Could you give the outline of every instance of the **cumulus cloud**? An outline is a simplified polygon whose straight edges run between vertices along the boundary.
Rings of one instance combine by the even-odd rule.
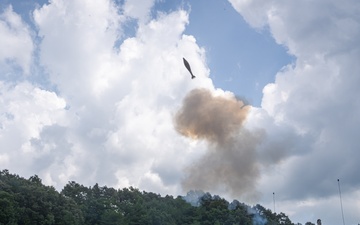
[[[53,92],[48,91],[35,87],[27,82],[18,84],[14,86],[0,81],[0,101],[2,106],[0,110],[0,133],[1,153],[3,161],[2,166],[5,168],[10,168],[16,171],[23,172],[28,175],[27,170],[21,170],[29,167],[30,169],[33,162],[33,158],[38,156],[37,151],[42,151],[31,148],[31,141],[40,137],[40,134],[43,128],[57,124],[61,125],[65,123],[64,115],[65,101]]]
[[[178,184],[181,179],[183,166],[191,159],[198,157],[206,145],[187,140],[176,133],[172,124],[173,116],[187,92],[195,88],[214,89],[205,60],[205,51],[198,46],[194,37],[183,34],[188,21],[188,13],[182,10],[175,11],[168,14],[160,13],[146,21],[141,19],[142,15],[149,14],[153,2],[140,12],[130,14],[126,9],[131,1],[116,6],[113,1],[70,1],[55,0],[34,10],[33,15],[39,37],[36,60],[54,89],[46,89],[32,80],[11,84],[3,80],[1,88],[1,100],[6,106],[1,113],[1,146],[7,146],[7,149],[1,149],[0,158],[3,166],[24,176],[36,173],[47,183],[61,188],[68,180],[75,180],[86,185],[97,183],[122,187],[131,185],[147,190],[170,194],[177,194],[182,192]],[[122,30],[127,24],[129,15],[138,19],[138,28],[132,37],[124,38]],[[196,80],[191,80],[182,64],[182,56],[190,60],[194,71],[198,76]]]
[[[229,122],[237,124],[230,133],[230,142],[223,142],[224,135],[207,141],[182,137],[174,128],[173,121],[191,90],[208,90],[209,96],[228,95],[215,88],[209,76],[205,52],[191,35],[183,35],[188,22],[188,13],[180,9],[169,13],[151,13],[155,1],[149,0],[137,7],[138,1],[126,1],[121,5],[109,0],[85,1],[54,0],[34,10],[33,17],[36,28],[33,32],[10,7],[0,14],[1,43],[0,66],[0,142],[0,162],[2,166],[27,177],[37,173],[46,183],[61,187],[69,180],[75,180],[86,185],[97,183],[122,187],[131,185],[151,191],[170,194],[183,192],[179,186],[182,180],[185,187],[196,187],[230,191],[232,186],[239,186],[241,191],[233,191],[234,196],[246,192],[262,191],[266,202],[266,193],[276,192],[279,202],[283,201],[283,210],[301,219],[315,207],[334,204],[337,192],[336,179],[341,178],[345,200],[351,200],[360,184],[356,172],[360,169],[357,160],[360,103],[358,99],[359,63],[360,7],[358,1],[340,2],[333,0],[286,2],[255,0],[230,0],[232,4],[250,25],[259,30],[269,29],[277,43],[285,46],[297,61],[279,71],[274,82],[264,87],[261,108],[251,107],[244,118]],[[22,76],[32,73],[34,67],[52,84],[45,88],[32,76]],[[136,22],[136,30],[133,36],[125,37],[123,32],[130,19]],[[252,178],[243,186],[238,178],[214,179],[224,174]],[[183,56],[189,61],[196,78],[191,80],[182,62]],[[216,168],[204,174],[198,173],[198,167]],[[351,212],[359,211],[358,204],[353,202]],[[228,159],[229,165],[223,164],[219,157]],[[223,146],[229,151],[217,151]],[[303,204],[294,204],[301,199]],[[244,175],[240,171],[251,171]],[[245,152],[239,152],[239,145]]]
[[[8,6],[4,11],[0,13],[0,31],[1,35],[0,40],[0,46],[1,50],[0,55],[0,78],[10,80],[15,76],[13,69],[16,68],[21,68],[24,74],[29,74],[30,69],[34,47],[29,27],[24,23],[19,15],[14,12],[11,6]]]
[[[123,7],[125,17],[126,16],[139,20],[139,22],[144,23],[149,19],[152,7],[155,2],[154,0],[126,0]]]
[[[359,146],[356,135],[359,131],[359,116],[360,103],[357,96],[360,94],[357,85],[360,81],[358,60],[360,53],[358,41],[360,37],[360,4],[356,1],[349,1],[345,3],[334,1],[320,1],[314,2],[300,1],[294,2],[229,0],[232,4],[248,23],[257,29],[269,29],[277,43],[284,45],[288,48],[288,52],[296,57],[294,64],[286,67],[276,75],[275,82],[266,86],[263,91],[262,107],[254,111],[254,117],[261,118],[267,118],[274,123],[263,120],[262,124],[278,124],[280,131],[284,127],[297,136],[306,138],[295,139],[293,145],[293,151],[290,158],[275,168],[273,173],[263,177],[262,183],[264,192],[270,187],[277,190],[281,199],[291,200],[310,199],[313,205],[322,204],[318,198],[332,198],[333,208],[338,206],[334,199],[337,194],[336,178],[341,178],[345,195],[353,195],[360,185],[356,174],[359,169],[358,159],[359,155]],[[354,221],[356,208],[350,210]],[[252,126],[260,120],[255,120],[248,125]],[[327,210],[324,208],[317,213],[323,213]]]

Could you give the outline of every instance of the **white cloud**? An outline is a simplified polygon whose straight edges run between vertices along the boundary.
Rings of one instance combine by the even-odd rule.
[[[126,0],[123,7],[124,13],[124,15],[132,18],[137,19],[142,23],[144,23],[148,21],[150,16],[152,6],[154,5],[155,1],[156,0]]]
[[[248,0],[229,0],[229,1],[232,5],[246,20],[249,24],[256,28],[261,28],[266,25],[267,21],[267,16],[263,13],[270,10],[271,9],[271,5],[273,1],[261,0],[256,1]]]
[[[8,6],[0,15],[0,34],[1,32],[0,41],[0,71],[2,79],[7,79],[11,80],[14,75],[13,68],[18,66],[22,69],[25,74],[29,74],[34,46],[29,28],[22,20],[20,16],[14,12],[11,6]]]
[[[126,17],[112,1],[105,0],[97,1],[69,1],[55,0],[33,11],[34,19],[41,39],[38,48],[39,61],[45,69],[45,74],[56,91],[42,89],[28,83],[19,83],[12,86],[3,81],[1,88],[3,100],[13,111],[1,113],[2,135],[2,145],[9,148],[0,152],[2,161],[9,170],[25,176],[37,174],[48,184],[61,188],[68,180],[74,180],[85,185],[93,185],[96,181],[100,184],[121,187],[132,185],[146,190],[169,194],[178,194],[182,192],[179,184],[182,177],[182,170],[187,163],[201,154],[205,148],[205,143],[192,141],[178,135],[173,127],[173,116],[186,93],[193,88],[202,87],[214,90],[205,61],[204,50],[198,46],[194,37],[182,34],[188,21],[188,14],[181,10],[166,14],[158,14],[156,18],[138,22],[138,28],[134,37],[123,39],[122,29],[127,23]],[[192,80],[182,63],[182,56],[188,59],[197,78]],[[146,14],[150,15],[151,4],[141,11],[132,15],[140,19]],[[10,163],[16,159],[18,163]]]
[[[29,29],[9,7],[2,15],[0,27],[5,35],[0,38],[16,38],[9,45],[23,44],[22,52],[16,48],[9,48],[0,54],[0,63],[8,65],[8,59],[14,60],[27,74],[33,61],[39,61],[45,69],[43,76],[47,76],[55,90],[43,89],[30,75],[28,81],[10,80],[5,77],[8,72],[1,71],[0,94],[0,138],[0,145],[7,148],[0,148],[0,162],[5,168],[24,176],[38,174],[47,183],[60,188],[70,179],[86,185],[103,184],[120,187],[131,185],[150,191],[171,194],[181,194],[179,185],[184,175],[183,169],[200,159],[207,147],[205,142],[190,140],[176,133],[173,126],[173,117],[179,108],[185,95],[192,89],[204,87],[219,95],[230,94],[214,88],[206,64],[205,51],[199,47],[194,37],[182,34],[188,22],[188,14],[181,10],[165,14],[160,13],[151,19],[151,12],[154,1],[149,1],[137,8],[135,1],[126,1],[123,6],[117,6],[108,0],[89,1],[77,0],[73,1],[55,0],[34,11],[34,18],[40,38],[38,46],[33,44]],[[245,125],[251,130],[263,129],[266,139],[262,141],[257,150],[260,156],[256,162],[262,163],[262,179],[258,181],[258,188],[263,194],[265,203],[271,202],[265,195],[275,191],[285,213],[290,212],[294,219],[305,220],[308,213],[331,203],[335,215],[336,195],[336,179],[340,178],[343,183],[344,199],[348,202],[360,194],[355,191],[360,185],[356,173],[359,169],[357,157],[360,106],[358,89],[360,68],[357,60],[359,56],[359,6],[357,2],[341,3],[334,1],[303,2],[249,1],[232,0],[232,4],[253,27],[270,29],[277,43],[285,45],[296,58],[296,62],[286,67],[276,75],[275,83],[265,86],[262,108],[252,108]],[[137,20],[137,29],[133,37],[123,39],[122,29],[128,22],[128,16]],[[197,78],[192,81],[182,62],[182,56],[188,60]],[[356,218],[355,210],[348,210],[351,219]],[[32,59],[34,48],[38,53],[39,60]],[[304,201],[310,204],[298,205],[297,201]],[[359,203],[351,202],[356,210]],[[10,66],[8,71],[16,71]]]
[[[258,113],[251,116],[255,119],[249,122],[250,126],[264,126],[269,131],[273,130],[274,123],[280,125],[274,130],[287,130],[296,137],[290,147],[294,148],[291,152],[291,157],[274,169],[272,173],[267,172],[260,183],[260,189],[264,192],[276,191],[281,199],[289,202],[284,212],[293,212],[293,219],[305,219],[304,212],[308,213],[309,220],[317,217],[324,218],[327,224],[335,224],[335,219],[325,210],[335,211],[337,191],[336,179],[340,178],[343,183],[345,193],[349,196],[358,196],[354,191],[358,189],[360,185],[357,173],[360,168],[358,162],[359,155],[358,150],[359,146],[357,135],[360,131],[360,121],[358,117],[360,110],[359,94],[360,72],[358,61],[360,57],[360,46],[358,42],[360,35],[360,4],[356,1],[349,1],[345,3],[336,1],[318,1],[314,2],[304,1],[267,1],[255,0],[251,1],[237,0],[229,0],[247,22],[257,29],[265,28],[270,30],[277,43],[285,45],[290,53],[296,57],[296,62],[278,72],[274,83],[266,86],[263,91],[262,108],[252,111]],[[357,223],[355,210],[348,210],[349,223]],[[311,198],[313,206],[305,207],[298,206],[297,201],[306,201]],[[310,215],[311,210],[316,210],[317,215]],[[269,141],[277,136],[270,136]]]
[[[0,145],[3,146],[0,151],[0,155],[3,155],[2,166],[13,171],[23,172],[27,175],[29,174],[25,168],[33,163],[32,158],[37,157],[47,151],[52,146],[48,146],[38,150],[31,148],[31,144],[32,140],[38,139],[44,127],[50,127],[56,124],[62,125],[66,123],[64,118],[65,114],[64,110],[65,106],[65,101],[54,93],[40,89],[28,83],[20,83],[14,86],[0,81],[0,101],[2,106],[0,110]]]
[[[101,93],[102,89],[106,88],[108,80],[118,71],[109,71],[109,67],[114,63],[115,49],[113,48],[116,40],[121,35],[119,26],[121,21],[121,16],[117,14],[117,8],[109,1],[93,1],[89,2],[77,1],[70,2],[57,0],[48,5],[46,5],[34,12],[34,18],[39,30],[39,34],[42,38],[40,49],[40,58],[41,62],[49,72],[51,82],[57,85],[60,90],[66,94],[72,94],[76,92],[77,96],[67,96],[79,100],[88,94],[83,91],[94,93]]]

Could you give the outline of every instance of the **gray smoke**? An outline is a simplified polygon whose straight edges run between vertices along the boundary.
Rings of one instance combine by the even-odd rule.
[[[208,143],[208,150],[202,158],[195,162],[185,169],[186,174],[182,184],[185,190],[195,189],[208,190],[218,190],[225,191],[234,196],[240,196],[245,195],[249,197],[254,194],[256,180],[259,176],[259,166],[257,159],[256,147],[262,138],[261,132],[254,134],[243,128],[242,126],[249,112],[250,106],[244,104],[244,102],[234,97],[213,96],[209,90],[205,89],[194,89],[185,97],[182,107],[175,116],[175,128],[180,134],[193,139],[205,139]]]

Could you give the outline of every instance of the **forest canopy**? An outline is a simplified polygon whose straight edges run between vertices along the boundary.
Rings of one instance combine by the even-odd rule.
[[[86,187],[74,181],[68,182],[59,193],[54,187],[44,185],[37,175],[31,176],[28,180],[6,170],[1,170],[0,175],[0,225],[31,224],[51,224],[62,225],[69,224],[78,225],[82,224],[101,225],[113,225],[117,224],[126,225],[154,225],[171,224],[194,225],[198,224],[207,225],[221,224],[228,225],[273,225],[277,224],[294,225],[285,213],[275,213],[258,204],[254,206],[249,206],[234,199],[231,203],[219,196],[204,192],[198,197],[197,202],[190,204],[184,196],[173,197],[168,195],[164,196],[151,192],[141,191],[133,187],[118,189],[105,186],[101,187],[97,184],[91,187]],[[188,192],[193,195],[196,192]]]

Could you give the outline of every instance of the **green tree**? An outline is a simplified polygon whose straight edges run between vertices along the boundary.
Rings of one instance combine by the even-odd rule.
[[[63,197],[56,191],[54,187],[43,185],[40,178],[36,175],[33,176],[28,179],[21,178],[17,175],[13,175],[8,172],[8,170],[3,170],[0,174],[0,221],[4,224],[45,224],[82,224],[82,213],[72,199],[67,199]]]
[[[92,187],[86,187],[73,181],[65,185],[61,193],[57,192],[54,187],[43,185],[41,179],[36,175],[32,176],[27,180],[16,175],[10,174],[8,170],[2,170],[0,174],[0,225],[7,224],[13,225],[18,224],[63,225],[67,224],[82,225],[113,225],[117,224],[126,225],[170,225],[174,224],[191,225],[203,224],[242,225],[264,224],[269,225],[294,225],[284,213],[276,214],[260,205],[251,207],[236,200],[229,204],[226,200],[218,196],[207,193],[199,199],[199,206],[193,206],[188,203],[180,196],[176,198],[168,195],[164,197],[152,192],[141,192],[137,189],[132,187],[117,190],[113,188],[96,184]]]
[[[9,193],[4,191],[0,191],[0,225],[1,223],[6,224],[15,224],[16,218],[15,203],[13,195]]]

